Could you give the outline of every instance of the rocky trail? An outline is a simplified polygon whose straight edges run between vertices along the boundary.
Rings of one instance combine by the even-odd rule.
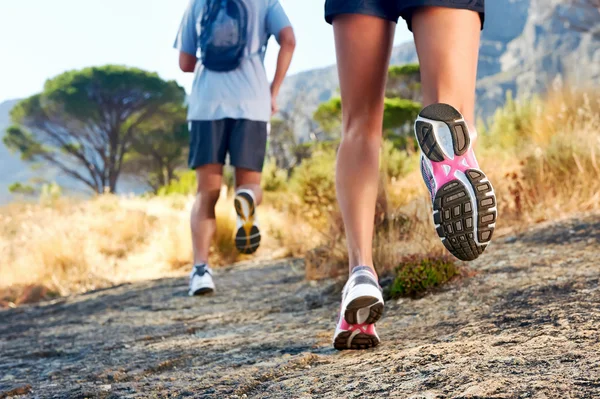
[[[218,291],[213,297],[187,298],[186,279],[169,279],[122,286],[38,305],[0,311],[0,398],[20,395],[33,398],[165,398],[408,398],[419,399],[466,398],[600,398],[600,214],[538,226],[516,237],[499,238],[484,257],[470,264],[470,276],[455,282],[438,292],[417,300],[404,299],[388,301],[383,319],[377,325],[383,343],[377,349],[361,352],[336,352],[331,344],[342,283],[330,280],[312,284],[304,280],[303,262],[299,260],[240,265],[217,271],[216,279]]]

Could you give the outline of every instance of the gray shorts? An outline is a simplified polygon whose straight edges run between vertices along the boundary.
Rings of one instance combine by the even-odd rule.
[[[369,15],[396,22],[402,17],[406,20],[409,29],[412,31],[412,26],[411,21],[414,10],[420,7],[431,6],[436,6],[471,10],[479,13],[483,29],[484,17],[484,6],[485,0],[326,0],[325,7],[325,18],[328,23],[331,23],[336,15],[345,14],[358,14]]]
[[[230,157],[230,164],[235,167],[261,172],[263,167],[266,149],[267,137],[267,122],[228,118],[214,121],[191,121],[190,128],[190,135],[189,168],[194,169],[209,164],[225,164],[227,153]]]

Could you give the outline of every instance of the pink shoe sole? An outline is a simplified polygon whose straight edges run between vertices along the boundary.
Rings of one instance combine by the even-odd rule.
[[[380,344],[380,340],[376,332],[374,324],[348,324],[343,318],[339,321],[333,343],[335,349],[340,350],[361,350],[373,348]]]
[[[451,106],[444,104],[434,104],[424,109],[420,114],[415,124],[416,137],[424,157],[422,167],[424,179],[431,193],[433,202],[433,216],[436,230],[446,248],[457,258],[466,261],[474,260],[483,252],[491,240],[495,227],[497,215],[496,199],[492,185],[478,165],[471,144],[468,128],[461,114]]]

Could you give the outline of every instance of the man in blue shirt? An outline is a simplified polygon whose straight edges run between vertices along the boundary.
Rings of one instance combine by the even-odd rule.
[[[212,272],[208,265],[209,247],[216,229],[215,208],[222,183],[222,172],[227,154],[235,171],[236,190],[235,207],[238,217],[236,246],[242,253],[254,253],[260,244],[260,234],[256,218],[256,208],[262,200],[261,175],[266,148],[268,122],[273,113],[277,112],[277,96],[292,59],[295,46],[295,36],[288,18],[278,0],[191,0],[185,12],[174,46],[180,51],[179,64],[184,72],[196,73],[189,101],[190,143],[189,167],[196,170],[197,182],[197,194],[191,217],[191,226],[194,255],[194,268],[190,277],[190,295],[200,295],[214,291]],[[274,36],[280,45],[274,82],[269,84],[263,62],[269,36]]]

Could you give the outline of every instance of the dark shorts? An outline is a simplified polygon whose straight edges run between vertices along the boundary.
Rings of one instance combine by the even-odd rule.
[[[483,29],[484,17],[484,4],[485,0],[326,0],[325,7],[325,18],[328,23],[331,23],[334,17],[341,14],[358,14],[369,15],[396,22],[402,17],[406,20],[409,29],[412,31],[412,14],[417,8],[427,6],[436,6],[471,10],[479,13]]]
[[[189,167],[193,169],[209,164],[225,164],[227,153],[230,157],[231,166],[262,172],[266,149],[267,135],[267,122],[254,121],[241,119],[222,119],[211,121],[192,121],[190,128],[190,138]]]

